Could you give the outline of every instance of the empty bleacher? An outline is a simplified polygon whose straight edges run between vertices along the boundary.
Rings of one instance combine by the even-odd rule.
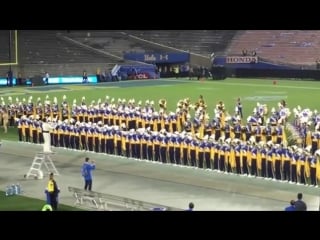
[[[217,54],[223,53],[225,49],[237,31],[233,30],[152,30],[142,31],[132,30],[130,31],[126,31],[126,33],[149,41],[161,44],[172,47],[177,49],[194,53],[207,56],[214,52]]]
[[[7,30],[0,30],[0,63],[6,63],[10,62],[9,55],[9,31]]]
[[[227,54],[232,55],[237,54],[237,55],[241,54],[243,49],[247,49],[249,52],[254,50],[257,54],[260,57],[277,63],[297,65],[305,67],[314,67],[316,61],[320,55],[320,31],[302,30],[248,30],[246,31],[239,31],[231,43],[227,51]]]
[[[156,48],[152,47],[144,42],[135,41],[131,38],[128,38],[128,34],[141,39],[149,41],[185,51],[187,51],[207,56],[213,52],[223,52],[236,31],[228,30],[146,30],[142,31],[134,30],[117,31],[113,30],[114,31],[73,31],[65,35],[67,36],[98,49],[103,49],[106,51],[119,56],[123,56],[123,53],[129,51],[134,52],[143,52],[156,50]]]
[[[125,35],[123,35],[121,31],[117,31],[113,30],[105,31],[99,30],[101,31],[74,31],[62,34],[63,35],[76,41],[80,42],[89,46],[93,48],[98,49],[111,54],[122,58],[125,51],[135,51],[140,52],[146,50],[128,39]]]
[[[18,66],[12,66],[15,76],[19,72],[26,78],[42,75],[45,71],[49,72],[51,76],[72,75],[81,75],[84,69],[90,74],[95,74],[98,67],[103,71],[106,69],[111,70],[113,66],[121,61],[121,59],[117,59],[108,55],[94,51],[61,38],[61,33],[68,31],[48,30],[18,30]],[[0,43],[2,47],[0,51],[0,55],[4,62],[8,62],[8,50],[4,47],[7,46],[8,31],[1,30],[0,35]],[[8,68],[5,66],[0,66],[0,74],[4,76]]]
[[[52,31],[34,30],[36,31],[19,31],[20,60],[21,63],[36,64],[44,64],[77,63],[94,63],[105,62],[109,60],[106,56],[99,55],[75,45],[62,40],[57,37],[57,31],[50,30]]]

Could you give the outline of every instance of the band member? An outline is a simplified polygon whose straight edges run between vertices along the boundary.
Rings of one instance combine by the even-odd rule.
[[[236,113],[238,116],[239,114],[242,120],[243,118],[242,103],[240,97],[237,99],[236,106]]]
[[[44,152],[52,152],[51,149],[51,143],[50,132],[53,128],[54,130],[54,126],[48,123],[46,118],[43,119],[42,130],[44,140],[43,151]]]
[[[167,101],[164,99],[160,99],[159,102],[159,109],[160,107],[159,111],[160,115],[162,113],[165,113],[167,109]]]
[[[8,113],[6,109],[4,109],[2,114],[2,118],[3,122],[4,133],[7,133],[7,129],[9,118],[9,117]]]

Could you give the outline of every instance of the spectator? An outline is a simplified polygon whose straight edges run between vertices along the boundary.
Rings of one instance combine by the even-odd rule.
[[[240,119],[243,119],[243,113],[242,109],[243,109],[240,97],[237,99],[236,106],[236,111],[237,109],[236,114],[238,115],[242,118]]]
[[[247,49],[243,49],[242,51],[242,55],[245,56],[249,55],[248,54],[248,53]]]
[[[7,86],[12,87],[13,85],[13,74],[12,70],[9,70],[7,73]]]
[[[101,72],[100,68],[97,68],[96,74],[97,80],[97,82],[101,82],[102,81]]]
[[[50,77],[48,72],[45,72],[45,76],[44,79],[45,77],[44,84],[47,85],[48,85],[49,77]]]
[[[319,70],[320,68],[320,59],[319,57],[316,61],[316,69]]]
[[[111,81],[114,82],[115,81],[119,81],[118,72],[116,71],[111,71],[112,79]]]
[[[18,75],[17,82],[18,85],[22,85],[23,83],[22,75],[19,71]]]
[[[292,200],[290,201],[290,205],[285,208],[285,211],[296,211],[295,206],[295,202],[296,201]]]
[[[84,69],[83,74],[83,83],[88,83],[88,78],[87,73]]]
[[[302,193],[298,193],[297,196],[297,200],[296,200],[294,205],[295,205],[296,212],[297,211],[307,211],[307,207],[306,203],[302,200],[303,196],[303,194]]]
[[[190,67],[189,70],[189,80],[193,80],[194,75],[193,68],[194,67]]]
[[[193,211],[194,207],[194,203],[192,202],[190,202],[188,206],[188,209],[185,211]]]

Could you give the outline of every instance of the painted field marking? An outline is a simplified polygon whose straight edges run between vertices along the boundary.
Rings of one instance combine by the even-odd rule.
[[[273,91],[256,91],[255,94],[269,94],[274,95],[275,94],[279,95],[283,94],[287,94],[287,92],[283,92],[275,91],[277,92]]]
[[[43,89],[42,91],[38,90],[28,90],[24,93],[30,94],[33,93],[33,94],[37,93],[35,94],[42,94],[46,92],[48,93],[61,92],[65,92],[74,91],[70,89],[55,89],[57,90],[49,89],[51,90],[47,89]]]
[[[276,101],[284,99],[287,99],[287,96],[280,96],[274,95],[272,96],[252,96],[244,97],[244,100],[251,101],[255,101],[259,102],[259,101],[263,102],[270,101]]]
[[[239,83],[224,83],[218,82],[220,83],[215,82],[218,84],[225,85],[241,86],[258,87],[265,87],[272,88],[270,87],[280,88],[284,88],[289,89],[287,88],[296,89],[314,90],[320,90],[320,87],[313,87],[301,86],[283,85],[279,85],[273,86],[269,84],[257,84]]]
[[[220,90],[220,88],[215,88],[211,87],[213,88],[207,87],[201,87],[196,89],[201,90]]]
[[[241,82],[237,83],[232,82],[234,83],[219,81],[208,81],[205,83],[211,83],[217,85],[227,85],[240,86],[259,87],[266,88],[264,87],[273,88],[286,88],[297,89],[316,90],[320,90],[320,87],[315,87],[301,86],[283,85],[278,85],[274,86],[270,84],[261,84],[245,83]],[[161,79],[161,81],[174,82],[180,82],[194,84],[199,84],[199,82],[198,82],[187,80],[177,79],[179,80],[171,79]]]
[[[21,92],[10,92],[12,93],[8,92],[10,93],[6,92],[4,93],[0,93],[2,97],[3,96],[14,96],[25,95],[29,93]]]
[[[101,88],[107,89],[116,88],[121,88],[118,86],[95,86],[94,88],[98,89]],[[80,89],[79,88],[79,90],[80,90]]]

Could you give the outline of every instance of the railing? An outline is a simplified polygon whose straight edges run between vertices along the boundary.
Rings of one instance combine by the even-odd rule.
[[[109,194],[96,192],[92,191],[87,191],[82,189],[69,186],[68,189],[73,195],[75,199],[74,205],[87,209],[94,210],[101,210],[110,211],[115,208],[120,209],[134,211],[147,211],[160,210],[158,209],[169,211],[180,211],[183,209],[175,208],[171,207],[143,201],[133,199]]]

